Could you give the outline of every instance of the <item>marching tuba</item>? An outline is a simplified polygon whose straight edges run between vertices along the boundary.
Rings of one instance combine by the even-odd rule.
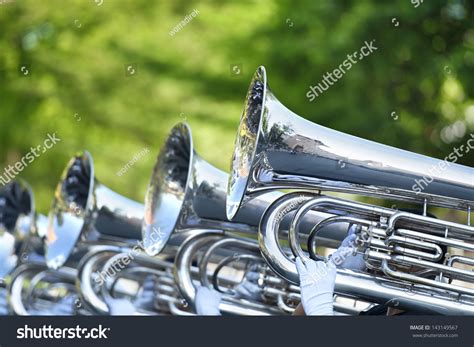
[[[263,256],[274,271],[289,282],[297,284],[299,280],[293,258],[285,253],[279,243],[278,233],[282,216],[293,213],[288,237],[293,256],[308,257],[301,247],[299,236],[301,221],[307,213],[312,211],[331,212],[332,216],[315,224],[307,240],[307,248],[312,258],[317,259],[315,238],[319,231],[332,225],[347,223],[359,226],[357,241],[358,252],[364,255],[367,271],[361,273],[338,268],[335,291],[403,309],[444,314],[474,314],[474,258],[467,253],[474,251],[474,229],[470,224],[471,209],[474,204],[474,169],[376,143],[320,126],[298,116],[281,104],[268,87],[265,69],[261,66],[253,77],[249,88],[236,139],[227,193],[226,211],[229,221],[259,194],[279,189],[296,189],[304,192],[293,192],[278,198],[265,212],[260,225],[259,240]],[[410,211],[401,211],[324,195],[320,192],[341,192],[378,198],[399,200],[420,205],[421,214]],[[429,205],[465,211],[468,216],[466,224],[436,219],[427,212]],[[432,177],[428,185],[423,179],[429,172]],[[435,167],[444,168],[433,173]]]

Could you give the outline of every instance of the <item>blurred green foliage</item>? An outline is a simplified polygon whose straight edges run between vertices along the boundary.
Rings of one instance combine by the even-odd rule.
[[[467,0],[425,1],[417,7],[409,0],[385,1],[340,0],[336,1],[311,0],[199,1],[177,0],[2,0],[0,6],[0,168],[16,162],[34,146],[42,144],[48,133],[55,133],[63,140],[32,163],[19,175],[33,186],[40,211],[44,213],[49,209],[55,185],[69,157],[78,150],[87,149],[93,154],[98,179],[121,194],[142,201],[154,161],[166,134],[176,122],[187,120],[193,129],[196,147],[201,156],[220,168],[228,169],[236,132],[249,80],[258,65],[265,65],[272,90],[289,109],[317,123],[345,132],[412,151],[443,158],[456,146],[465,143],[474,129],[474,4]],[[321,81],[323,74],[334,69],[352,52],[375,38],[378,50],[353,67],[333,86],[311,103],[306,96],[309,86]],[[144,156],[122,176],[115,174],[146,146],[151,152]],[[196,8],[200,13],[173,36],[168,33]],[[459,162],[473,166],[474,155],[465,155]],[[128,67],[135,69],[135,74],[129,75]]]

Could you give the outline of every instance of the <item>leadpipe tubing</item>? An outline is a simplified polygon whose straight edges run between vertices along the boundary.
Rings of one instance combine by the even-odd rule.
[[[405,265],[412,265],[426,268],[432,270],[437,270],[446,274],[457,275],[461,277],[459,278],[466,279],[472,281],[474,278],[474,273],[469,270],[465,270],[449,266],[422,260],[420,259],[398,255],[392,255],[382,256],[380,252],[372,251],[372,250],[368,252],[368,256],[370,259],[374,259],[382,261],[389,261]],[[474,291],[468,291],[467,294],[474,295]],[[418,276],[412,276],[418,278]]]
[[[387,225],[387,233],[391,233],[396,229],[395,224],[401,220],[415,221],[419,224],[424,224],[432,228],[434,226],[439,227],[440,231],[439,232],[444,234],[444,230],[449,229],[450,232],[456,232],[471,238],[474,236],[474,227],[470,226],[443,220],[430,217],[426,216],[418,215],[406,212],[397,212],[390,216]]]
[[[453,292],[470,295],[471,297],[474,296],[474,289],[459,286],[438,281],[425,278],[410,274],[404,273],[391,269],[388,264],[387,260],[382,260],[382,269],[385,274],[393,278],[397,278],[403,280],[411,282],[423,284]]]
[[[464,241],[438,236],[425,233],[404,229],[395,229],[395,233],[400,235],[405,236],[415,237],[435,242],[438,244],[442,244],[447,246],[459,248],[468,251],[474,252],[474,244],[470,244]]]

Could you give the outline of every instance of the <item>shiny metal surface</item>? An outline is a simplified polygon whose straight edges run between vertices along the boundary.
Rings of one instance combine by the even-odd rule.
[[[7,290],[8,305],[11,312],[18,315],[58,314],[72,314],[75,306],[70,302],[57,302],[59,293],[67,293],[71,296],[75,294],[74,288],[71,284],[71,268],[65,268],[53,272],[45,266],[44,251],[44,243],[47,227],[47,216],[36,214],[33,191],[25,181],[17,180],[4,187],[0,191],[0,224],[3,231],[0,242],[4,242],[2,247],[10,247],[9,258],[16,259],[14,263],[8,264],[8,271],[3,276],[10,275]],[[4,270],[6,265],[3,259],[0,266]]]
[[[255,235],[261,217],[267,206],[282,193],[276,192],[270,192],[262,195],[252,200],[236,214],[232,222],[227,221],[225,209],[227,174],[211,165],[200,157],[194,150],[191,131],[187,124],[181,122],[172,129],[158,156],[146,194],[145,201],[145,212],[142,229],[142,236],[145,249],[149,255],[159,254],[166,245],[171,235],[189,229],[209,229],[224,230]],[[336,225],[322,232],[320,236],[331,240],[342,240],[347,230],[347,225]],[[306,216],[301,231],[309,233],[315,222],[328,217],[326,213],[315,212]],[[287,226],[290,219],[285,219]]]
[[[268,87],[265,69],[262,65],[253,76],[247,95],[246,102],[238,130],[228,186],[228,193],[226,209],[228,219],[233,220],[240,208],[251,200],[252,195],[268,190],[287,188],[323,190],[344,192],[424,203],[425,199],[429,205],[433,205],[466,210],[474,205],[474,169],[454,163],[447,163],[444,170],[433,171],[443,160],[433,158],[387,146],[329,129],[306,120],[292,112],[280,103]],[[415,189],[416,181],[428,175],[433,178],[432,182],[420,192]]]
[[[67,267],[56,270],[48,269],[44,263],[38,262],[32,262],[20,265],[12,274],[10,283],[7,288],[9,310],[16,315],[71,315],[76,314],[78,308],[74,303],[75,294],[74,282],[76,275],[75,269]],[[74,299],[72,300],[63,300],[67,297]]]
[[[182,295],[187,302],[193,306],[195,305],[196,288],[193,282],[193,277],[191,271],[193,261],[198,251],[210,243],[221,240],[225,235],[223,231],[209,230],[201,230],[201,232],[190,237],[182,244],[175,259],[174,274],[175,281]],[[276,306],[272,306],[262,303],[234,298],[225,294],[219,305],[219,310],[223,313],[235,315],[268,315],[282,313]],[[201,280],[203,275],[200,275]],[[239,284],[234,282],[234,285]]]
[[[260,254],[258,245],[253,239],[238,238],[221,231],[202,230],[185,240],[175,259],[175,280],[180,291],[184,298],[194,307],[197,286],[204,286],[222,292],[224,298],[219,307],[222,313],[245,315],[273,315],[292,314],[301,299],[299,287],[288,282],[278,277],[268,268]],[[260,274],[257,283],[261,293],[252,298],[241,298],[235,295],[235,288],[243,281],[243,276],[251,267],[253,272]],[[357,314],[361,309],[370,306],[369,302],[361,303],[356,309],[354,298],[340,295],[339,297],[344,299],[346,303],[340,303],[335,296],[335,311],[339,314]],[[192,265],[194,261],[198,262],[199,270],[198,274],[193,274]],[[230,268],[242,274],[230,276],[229,267],[231,263],[236,263]]]
[[[0,278],[6,277],[9,273],[17,264],[25,259],[30,251],[38,251],[38,237],[37,228],[35,222],[36,218],[33,192],[28,183],[22,180],[16,180],[4,186],[0,190],[0,244],[2,257],[0,260]]]
[[[14,263],[10,262],[6,259],[2,259],[0,263],[1,272],[0,277],[5,277],[16,266],[23,263],[28,263],[34,261],[43,261],[44,249],[44,240],[46,232],[47,221],[47,217],[36,213],[35,208],[35,204],[33,192],[28,183],[22,180],[17,180],[4,187],[0,191],[0,237],[2,245],[5,249],[2,253],[6,256],[8,253],[9,260],[15,259]]]
[[[427,217],[329,197],[307,194],[306,199],[301,199],[301,193],[292,193],[284,196],[274,202],[267,210],[262,220],[259,232],[260,247],[264,258],[275,273],[291,283],[298,284],[299,280],[293,256],[307,257],[301,248],[298,238],[298,219],[311,208],[328,208],[347,212],[344,216],[327,218],[315,226],[314,233],[330,223],[349,222],[368,228],[370,238],[361,238],[368,267],[377,271],[369,273],[356,272],[338,269],[335,289],[337,293],[376,303],[386,304],[402,309],[419,312],[452,315],[474,315],[474,292],[469,287],[451,284],[451,280],[455,279],[473,283],[473,271],[451,268],[453,262],[457,261],[473,265],[472,258],[462,257],[449,261],[450,255],[446,256],[448,265],[442,265],[432,261],[430,256],[435,253],[422,252],[419,248],[437,250],[441,244],[454,245],[460,248],[471,249],[473,243],[446,237],[442,239],[431,232],[437,224],[441,225],[442,221]],[[278,235],[281,213],[297,210],[292,222],[289,237],[292,257],[280,247]],[[417,266],[429,270],[428,274],[433,277],[442,273],[450,282],[444,282],[441,278],[431,279],[410,271],[397,270],[392,266],[401,264]],[[395,226],[393,235],[387,235],[380,221],[385,221],[385,225],[395,225],[392,219],[400,220],[405,219],[405,226],[415,230],[399,229]],[[425,222],[425,229],[413,222],[418,219]],[[458,225],[458,229],[467,232],[470,227]],[[310,234],[308,248],[313,248],[313,238]],[[438,243],[432,244],[426,242],[430,238]],[[430,228],[426,229],[428,221],[433,221]],[[395,248],[391,240],[395,240],[399,248]],[[380,241],[374,242],[373,237],[380,237]],[[405,236],[416,237],[418,232],[418,238],[410,239]],[[424,242],[423,247],[419,247],[419,242]],[[374,265],[373,261],[378,261],[379,265]],[[415,244],[414,250],[409,248]],[[404,237],[393,239],[394,236]],[[407,225],[408,218],[411,223]],[[430,230],[431,234],[425,231]]]
[[[343,223],[358,225],[362,231],[358,234],[359,252],[364,252],[368,271],[363,277],[338,271],[346,277],[344,286],[339,285],[343,280],[337,277],[336,289],[342,294],[353,294],[371,302],[389,302],[395,294],[404,296],[406,291],[414,293],[411,300],[407,297],[402,299],[404,308],[426,312],[433,310],[425,296],[430,295],[440,300],[438,314],[472,314],[473,294],[472,256],[466,255],[452,260],[447,247],[464,252],[473,249],[474,230],[472,226],[437,219],[427,215],[427,206],[438,206],[468,211],[469,218],[474,201],[474,169],[383,145],[338,132],[308,121],[296,115],[280,103],[268,88],[265,69],[261,66],[252,78],[238,132],[232,163],[232,173],[229,180],[226,207],[227,217],[231,220],[240,209],[260,193],[284,188],[306,190],[301,193],[290,193],[277,199],[265,212],[259,228],[259,241],[263,256],[271,268],[280,276],[291,283],[299,283],[293,257],[308,257],[301,247],[300,235],[307,235],[300,226],[305,215],[315,211],[331,213],[330,217],[318,221],[309,235],[307,248],[312,258],[322,260],[326,259],[316,254],[316,234],[329,227]],[[321,195],[324,190],[421,203],[424,216]],[[291,212],[292,219],[288,235],[291,257],[280,245],[281,220]],[[419,190],[416,182],[427,175],[431,176],[431,183]],[[390,283],[401,291],[385,290],[381,283]],[[445,169],[432,172],[441,163]],[[456,268],[452,264],[461,264],[464,268]],[[358,282],[365,287],[351,286]],[[367,294],[367,288],[375,291]]]
[[[84,151],[78,154],[71,159],[66,167],[56,188],[55,195],[49,215],[49,222],[47,232],[47,240],[45,250],[47,263],[50,268],[57,269],[65,263],[73,252],[78,242],[86,240],[96,240],[100,238],[116,238],[122,242],[135,242],[141,238],[140,230],[143,216],[143,205],[120,195],[107,188],[96,179],[92,157],[88,152]]]
[[[149,256],[139,250],[128,247],[122,247],[115,245],[96,245],[89,248],[88,252],[81,260],[78,266],[78,274],[76,280],[76,287],[78,288],[81,300],[86,308],[95,314],[110,315],[110,308],[108,303],[115,296],[113,292],[117,281],[124,278],[134,282],[142,282],[149,274],[157,277],[159,283],[156,289],[156,297],[155,310],[146,314],[171,314],[173,309],[177,312],[184,310],[181,297],[174,283],[172,273],[174,249],[163,253],[158,257]],[[126,263],[126,266],[118,271],[114,267],[117,262]],[[106,274],[106,278],[101,278],[99,274]],[[144,314],[137,308],[136,314]]]

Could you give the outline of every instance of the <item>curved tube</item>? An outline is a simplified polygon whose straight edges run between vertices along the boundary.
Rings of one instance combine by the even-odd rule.
[[[210,245],[203,255],[199,264],[200,277],[201,283],[204,286],[210,287],[210,284],[208,280],[207,271],[208,264],[212,255],[217,249],[222,248],[228,246],[237,246],[245,249],[255,254],[259,254],[259,249],[257,244],[253,242],[246,240],[234,238],[225,238],[225,239],[217,241]],[[231,256],[236,260],[235,258],[235,254]],[[239,254],[238,258],[242,257]],[[231,261],[226,262],[230,263]],[[213,274],[216,275],[216,273]]]
[[[415,285],[408,286],[396,280],[342,269],[337,269],[335,291],[346,296],[357,296],[357,298],[371,302],[395,304],[397,308],[422,312],[450,315],[474,315],[474,297],[441,291],[436,291],[434,287],[428,291],[426,287]],[[299,279],[295,264],[283,251],[278,243],[279,217],[283,211],[292,209],[290,207],[298,208],[303,203],[297,204],[297,196],[291,193],[274,202],[267,210],[262,219],[259,233],[259,237],[262,254],[270,267],[282,278],[294,284],[299,284]],[[395,278],[404,279],[397,273],[388,268],[383,268]],[[297,220],[293,225],[293,232],[296,232]],[[305,208],[315,202],[307,201]],[[463,287],[463,293],[471,292]],[[449,286],[449,290],[457,289]],[[295,217],[299,216],[298,212]]]
[[[25,281],[30,280],[30,276],[33,275],[33,279],[37,276],[41,277],[43,272],[46,271],[52,276],[68,284],[69,288],[73,286],[76,275],[76,269],[64,267],[59,270],[52,272],[45,265],[38,263],[27,263],[19,266],[12,274],[11,281],[7,287],[8,299],[8,304],[11,311],[17,315],[30,315],[30,307],[32,302],[25,303],[23,301],[25,297],[29,300],[31,300],[32,294],[32,288],[34,288],[36,280],[33,280],[32,287],[25,285]],[[28,295],[23,295],[23,291],[25,288],[29,288]],[[46,310],[44,314],[49,314]],[[59,282],[56,280],[55,284]]]
[[[235,293],[231,290],[230,292],[226,292],[220,289],[218,282],[219,276],[220,271],[226,266],[233,262],[245,260],[252,261],[250,262],[256,263],[261,262],[259,263],[265,262],[260,258],[254,255],[247,254],[243,254],[236,257],[237,256],[229,256],[220,261],[217,265],[212,276],[212,285],[215,290],[220,292],[223,293],[231,294]]]
[[[174,270],[175,280],[181,293],[187,302],[194,306],[195,302],[196,289],[194,286],[190,270],[194,256],[200,248],[209,243],[218,240],[224,236],[224,232],[212,230],[202,230],[201,234],[194,235],[188,238],[181,247],[175,259],[175,266]],[[237,300],[228,296],[224,296],[219,306],[219,310],[224,313],[239,315],[265,315],[282,313],[276,308],[271,308],[265,305],[255,303],[243,300]]]

